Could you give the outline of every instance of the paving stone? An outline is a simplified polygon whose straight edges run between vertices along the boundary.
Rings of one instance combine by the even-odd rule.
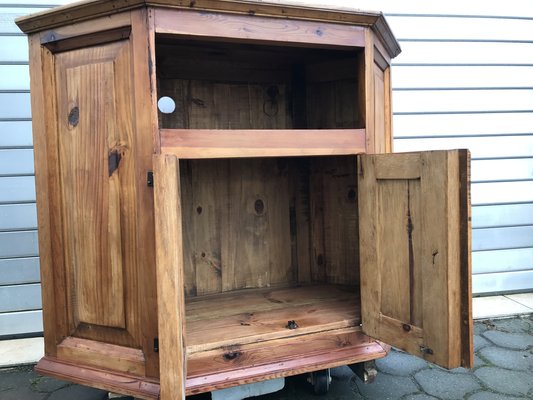
[[[533,334],[533,317],[529,316],[508,319],[495,320],[493,323],[497,330],[502,330],[511,333],[526,333]]]
[[[513,397],[497,393],[486,391],[482,391],[476,393],[468,398],[468,400],[521,400],[524,398],[521,398]]]
[[[5,400],[43,400],[47,394],[43,393],[38,393],[31,390],[31,382],[39,377],[31,368],[25,367],[12,369],[0,370],[0,399]]]
[[[495,344],[502,347],[519,350],[526,350],[529,346],[533,346],[533,335],[522,333],[510,333],[499,331],[489,330],[485,332],[484,331],[483,336],[488,339]]]
[[[521,371],[513,371],[495,367],[483,367],[475,371],[475,375],[489,388],[498,392],[513,395],[527,395],[529,391],[533,389],[533,380],[530,373],[528,373]]]
[[[476,352],[482,348],[486,347],[487,346],[492,344],[480,335],[474,335],[474,351]]]
[[[425,394],[421,393],[419,394],[410,395],[408,396],[403,398],[402,400],[433,400],[438,399],[438,398]]]
[[[71,385],[71,383],[63,381],[48,377],[40,376],[31,382],[31,390],[42,393],[50,393],[57,390],[65,387]]]
[[[392,400],[399,399],[408,394],[419,392],[417,385],[412,380],[410,377],[393,376],[383,373],[378,373],[373,383],[368,384],[364,384],[359,378],[355,378],[352,380],[356,385],[359,392],[366,400]]]
[[[511,350],[504,348],[494,346],[490,346],[480,350],[479,354],[486,359],[492,364],[499,367],[516,370],[527,370],[533,366],[533,356],[527,351],[523,351]]]
[[[479,367],[487,365],[487,363],[482,359],[479,356],[475,355],[474,356],[474,368],[479,368]]]
[[[375,361],[378,369],[378,370],[392,375],[401,376],[407,376],[411,375],[415,372],[427,367],[429,363],[419,358],[400,351],[393,350],[384,358]]]
[[[420,384],[424,391],[428,394],[445,399],[464,399],[466,394],[473,391],[482,388],[471,374],[455,374],[439,369],[428,369],[418,372],[415,376],[416,381]]]
[[[63,400],[67,399],[86,400],[102,400],[107,399],[107,392],[100,390],[88,387],[76,385],[71,385],[53,392],[46,400]]]

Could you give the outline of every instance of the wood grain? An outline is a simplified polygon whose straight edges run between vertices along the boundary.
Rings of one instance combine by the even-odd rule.
[[[433,152],[386,155],[361,156],[359,164],[359,199],[361,266],[361,291],[363,331],[368,334],[447,368],[454,368],[461,365],[461,356],[467,353],[472,332],[467,330],[469,317],[460,309],[468,310],[470,296],[467,282],[461,286],[462,268],[469,269],[467,256],[461,257],[461,243],[469,241],[464,221],[468,204],[466,196],[460,193],[467,187],[460,184],[460,177],[465,175],[464,166],[459,167],[459,151],[437,151]],[[419,169],[420,177],[413,176],[414,169]],[[417,168],[407,165],[411,163],[419,164]],[[395,167],[398,171],[397,175],[392,174]]]
[[[164,129],[160,130],[161,138],[162,154],[173,154],[182,158],[218,158],[241,157],[263,157],[346,154],[359,154],[364,152],[364,139],[365,133],[364,129],[323,130],[231,130],[177,129]]]
[[[154,194],[156,249],[157,286],[160,365],[161,400],[185,399],[186,361],[185,338],[185,311],[183,265],[182,242],[182,225],[180,184],[179,179],[179,164],[177,158],[171,155],[155,155],[153,160],[154,164]]]
[[[139,322],[137,318],[136,295],[137,279],[135,218],[135,173],[134,169],[132,112],[130,102],[130,45],[127,40],[98,46],[58,53],[54,58],[57,99],[58,162],[61,202],[56,208],[62,212],[62,250],[65,255],[66,290],[56,285],[58,296],[67,296],[70,334],[76,333],[79,337],[123,345],[138,346]]]
[[[29,35],[29,54],[31,66],[30,75],[32,109],[35,170],[35,177],[38,225],[41,233],[39,243],[40,271],[42,286],[43,322],[45,332],[44,337],[46,355],[55,356],[56,352],[56,345],[67,333],[67,314],[59,311],[66,309],[66,301],[63,288],[64,277],[60,268],[54,268],[55,263],[62,264],[62,255],[60,235],[60,215],[57,196],[59,183],[57,167],[57,144],[55,134],[55,121],[45,116],[55,114],[55,96],[45,95],[54,89],[54,75],[52,67],[52,54],[46,49],[42,49],[40,45],[40,38],[38,34]],[[56,287],[62,292],[62,296],[57,296]]]
[[[174,9],[157,8],[155,16],[156,20],[156,32],[175,35],[184,35],[189,37],[212,38],[252,42],[275,43],[285,46],[292,45],[305,45],[311,47],[364,47],[364,28],[359,26],[309,21],[296,21],[288,19],[277,19],[255,16],[251,20],[249,16],[231,15],[220,13],[206,13],[194,11],[185,11]]]
[[[358,305],[354,289],[343,289],[330,285],[322,286],[296,287],[284,289],[249,291],[197,298],[186,306],[187,318],[187,354],[230,346],[239,346],[244,344],[261,342],[269,340],[295,336],[358,325],[359,321]],[[294,319],[298,325],[298,329],[288,329],[286,323]]]
[[[190,373],[187,382],[187,394],[192,394],[279,377],[301,374],[312,371],[371,360],[385,356],[389,349],[359,332],[359,328],[347,328],[311,334],[294,338],[283,339],[199,353],[191,356],[188,365]]]
[[[142,350],[121,346],[115,345],[84,339],[68,337],[59,344],[57,350],[57,357],[67,362],[75,363],[104,369],[109,369],[121,373],[125,373],[143,376],[145,375],[145,362]]]
[[[155,268],[146,268],[147,265],[155,265],[155,225],[154,220],[153,189],[146,184],[147,172],[152,170],[152,155],[159,150],[159,137],[157,123],[157,98],[155,80],[155,69],[149,67],[155,65],[155,36],[152,17],[148,11],[140,9],[131,13],[132,25],[131,41],[132,45],[132,76],[135,93],[134,97],[129,93],[133,109],[133,122],[135,130],[133,150],[136,158],[135,168],[136,214],[136,256],[139,278],[137,283],[138,303],[142,325],[142,347],[145,358],[147,377],[159,377],[159,358],[153,347],[154,338],[157,337],[157,312],[156,273]]]
[[[103,368],[97,368],[85,366],[81,366],[75,363],[66,362],[57,358],[46,356],[40,360],[35,369],[37,373],[76,383],[82,385],[101,389],[117,393],[133,396],[137,398],[149,400],[155,400],[159,398],[160,387],[159,382],[146,378],[124,373],[114,371]]]

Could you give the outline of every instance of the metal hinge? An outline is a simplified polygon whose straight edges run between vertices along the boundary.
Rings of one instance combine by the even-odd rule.
[[[149,187],[153,187],[154,185],[154,180],[153,171],[148,171],[147,174],[147,186]]]
[[[159,351],[159,344],[158,337],[156,337],[153,342],[154,344],[154,352],[158,353]]]

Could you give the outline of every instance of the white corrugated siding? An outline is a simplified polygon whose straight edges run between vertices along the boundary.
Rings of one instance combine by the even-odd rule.
[[[306,4],[325,4],[377,10],[383,10],[404,51],[393,62],[393,98],[395,151],[468,147],[472,153],[472,196],[474,293],[533,289],[533,4],[530,0],[488,1],[413,1],[373,0],[305,0]],[[40,291],[30,106],[27,42],[13,22],[15,17],[42,10],[54,4],[65,4],[66,0],[34,0],[26,2],[0,0],[0,336],[41,332]]]

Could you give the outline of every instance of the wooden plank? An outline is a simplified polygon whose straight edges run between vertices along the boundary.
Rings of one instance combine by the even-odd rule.
[[[135,247],[134,209],[133,184],[134,178],[132,146],[131,108],[127,106],[129,67],[129,42],[117,42],[111,44],[61,53],[56,56],[56,81],[65,80],[65,84],[58,87],[58,103],[59,153],[61,172],[63,223],[66,258],[72,260],[66,269],[70,275],[69,294],[75,314],[74,326],[83,323],[126,329],[126,306],[122,295],[128,287],[127,280],[135,270],[133,251]]]
[[[76,383],[81,385],[98,388],[104,390],[133,396],[144,399],[153,400],[159,399],[160,386],[158,382],[130,374],[124,373],[98,368],[93,368],[63,361],[54,357],[46,356],[39,361],[35,368],[36,372],[41,374]]]
[[[296,288],[277,290],[243,292],[241,296],[236,294],[212,296],[196,299],[191,308],[187,307],[187,353],[192,354],[203,351],[231,346],[237,346],[288,337],[305,335],[311,333],[359,325],[358,302],[353,290],[338,288],[334,286],[312,286],[307,288]],[[296,321],[298,328],[289,330],[287,323],[292,320]]]
[[[241,384],[256,382],[277,377],[290,376],[327,368],[362,362],[384,357],[388,351],[388,346],[373,340],[360,333],[358,327],[325,332],[301,338],[280,340],[262,344],[247,345],[233,352],[234,358],[223,357],[227,351],[216,351],[198,354],[189,363],[190,367],[195,375],[187,380],[187,396]],[[36,367],[37,372],[76,383],[112,391],[150,400],[158,399],[160,390],[158,382],[145,378],[140,378],[134,375],[80,366],[62,361],[52,357],[44,357]],[[257,365],[253,356],[247,357],[248,353],[259,354],[264,361]],[[278,357],[273,360],[272,355],[274,350]],[[213,369],[213,359],[217,368]],[[236,371],[234,365],[240,365]]]
[[[158,8],[155,10],[156,32],[160,33],[195,37],[253,41],[267,43],[276,43],[282,45],[303,45],[319,47],[363,47],[365,28],[359,26],[335,24],[326,22],[298,21],[287,19],[281,20],[256,16],[251,21],[249,16],[231,15],[219,13],[208,13]]]
[[[229,176],[227,206],[227,226],[221,231],[222,285],[222,291],[246,288],[253,288],[292,283],[293,278],[291,266],[290,227],[287,162],[282,159],[243,159],[233,160],[229,165]]]
[[[160,129],[161,139],[161,150],[163,154],[173,154],[182,158],[214,158],[237,157],[264,157],[287,156],[359,154],[365,152],[364,143],[365,131],[361,129],[303,130],[220,130],[200,129]]]
[[[153,160],[154,166],[154,196],[155,218],[156,252],[158,315],[160,359],[160,368],[161,400],[180,399],[185,399],[186,361],[185,334],[185,304],[183,286],[184,282],[183,271],[181,198],[179,176],[179,164],[177,158],[171,155],[155,155]]]
[[[137,265],[155,265],[155,233],[153,197],[153,189],[146,185],[147,171],[153,170],[152,161],[152,154],[159,151],[159,135],[157,131],[157,101],[155,75],[155,68],[149,68],[155,64],[155,38],[152,13],[145,10],[139,10],[131,14],[132,26],[131,40],[132,68],[132,78],[135,94],[132,99],[134,135],[133,140],[136,154],[135,165],[135,187],[136,209],[135,213],[136,227],[136,259]],[[158,354],[153,351],[153,341],[157,334],[157,314],[156,273],[155,268],[139,268],[138,284],[138,296],[143,299],[139,307],[142,333],[140,336],[146,364],[146,373],[148,377],[159,377],[159,363]]]
[[[65,278],[63,268],[56,268],[55,265],[63,265],[64,260],[63,245],[61,230],[61,215],[60,211],[58,157],[57,128],[55,118],[47,118],[48,115],[57,115],[56,104],[56,96],[47,95],[47,93],[55,93],[55,76],[53,64],[53,56],[48,50],[41,47],[39,35],[29,35],[30,63],[34,66],[30,71],[30,78],[31,90],[34,152],[36,169],[35,178],[35,187],[38,188],[37,195],[37,215],[40,234],[39,249],[41,281],[45,283],[42,292],[42,302],[45,309],[42,314],[43,324],[46,328],[45,339],[45,355],[52,356],[56,355],[56,346],[60,339],[68,334],[67,323],[68,312],[59,312],[67,309]],[[55,293],[61,293],[58,297]]]
[[[357,185],[356,162],[355,157],[328,157],[322,159],[320,165],[322,169],[322,201],[324,252],[324,263],[325,281],[329,283],[352,285],[359,285],[359,266],[357,261],[359,257],[358,223],[357,206]]]
[[[459,176],[458,189],[460,193],[459,204],[460,219],[459,228],[461,238],[467,238],[459,243],[459,263],[461,266],[459,270],[460,290],[459,304],[461,320],[459,324],[461,332],[460,337],[461,365],[467,368],[474,368],[474,340],[472,335],[473,327],[472,290],[472,225],[470,185],[471,169],[470,153],[466,150],[459,152],[459,158],[457,166],[457,173]],[[453,192],[449,195],[454,196]],[[457,307],[456,303],[453,307]]]
[[[493,205],[475,206],[472,209],[472,224],[474,229],[479,228],[485,228],[510,226],[533,225],[533,203],[526,203],[524,204]]]
[[[187,394],[192,394],[279,377],[295,375],[317,370],[356,363],[383,357],[387,354],[387,347],[367,337],[359,332],[359,328],[348,328],[306,335],[295,338],[290,338],[211,351],[193,355],[189,361],[190,374],[187,383]]]
[[[58,344],[57,353],[59,358],[66,362],[70,362],[74,364],[99,368],[105,370],[111,370],[117,373],[126,373],[141,376],[145,375],[143,350],[95,341],[71,337],[67,337],[62,342]]]
[[[468,212],[469,204],[468,193],[466,151],[420,153],[418,160],[410,154],[361,156],[359,167],[359,195],[362,315],[364,332],[445,367],[450,368],[461,365],[469,366],[471,362],[471,344],[470,273]],[[390,175],[385,179],[378,179],[379,169],[389,160],[398,167],[399,160],[420,165],[420,174],[405,180],[400,172],[398,177]]]

